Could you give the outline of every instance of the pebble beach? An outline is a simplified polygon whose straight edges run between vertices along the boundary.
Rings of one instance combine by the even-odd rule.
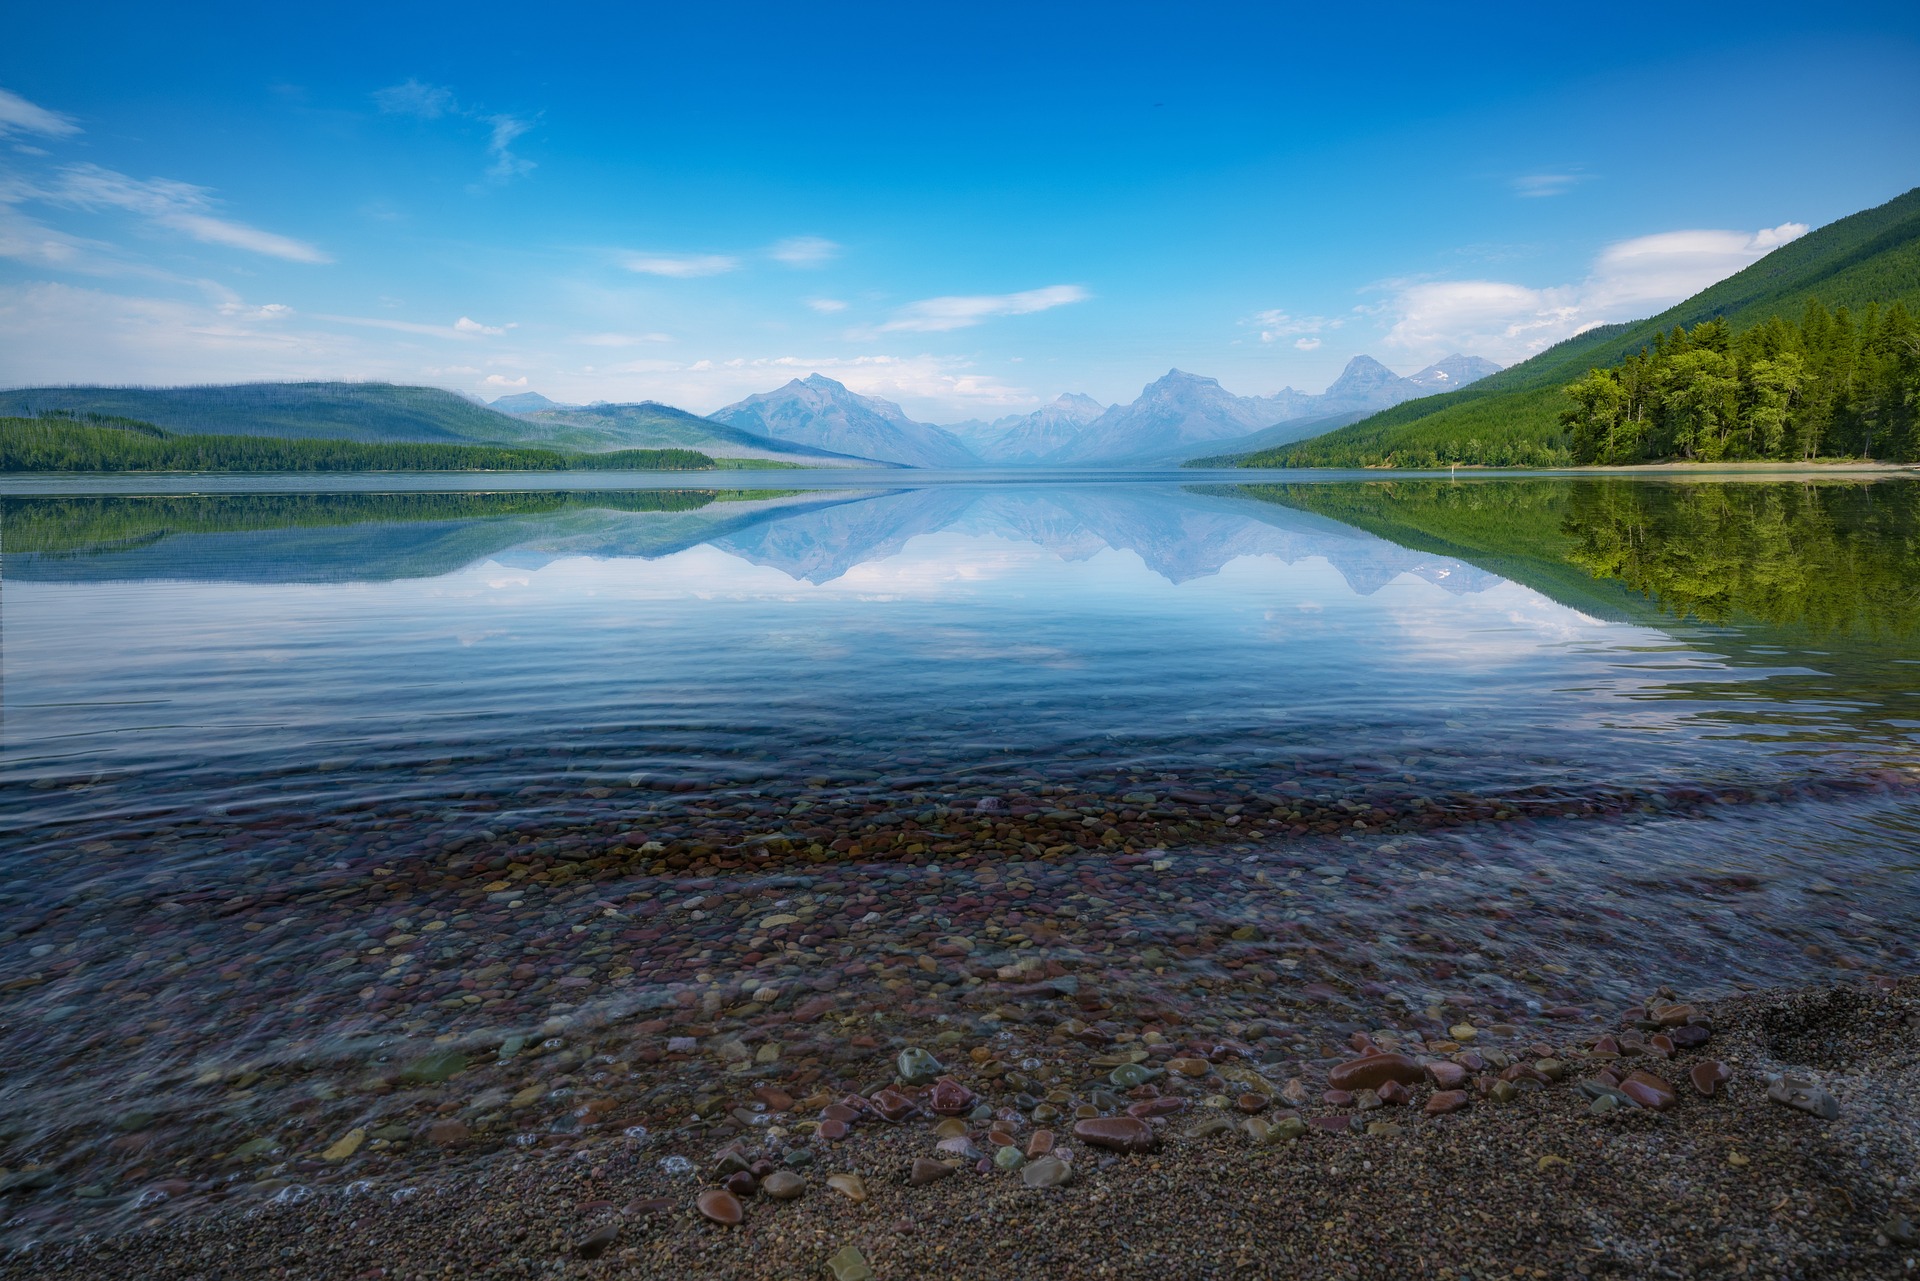
[[[867,1074],[892,1080],[869,1096],[759,1097],[754,1120],[651,1135],[561,1139],[445,1169],[402,1187],[370,1179],[206,1205],[109,1238],[45,1243],[9,1255],[0,1271],[12,1276],[293,1277],[567,1276],[724,1277],[1286,1276],[1291,1277],[1899,1277],[1920,1269],[1915,1154],[1920,1151],[1920,983],[1911,980],[1745,996],[1695,1007],[1654,999],[1624,1028],[1521,1046],[1510,1029],[1460,1030],[1471,1042],[1353,1037],[1364,1050],[1332,1067],[1332,1076],[1415,1081],[1407,1090],[1330,1094],[1325,1079],[1290,1078],[1265,1098],[1237,1047],[1182,1045],[1158,1034],[1138,1052],[1102,1056],[1080,1020],[1065,1018],[1046,1035],[1034,1086],[1064,1079],[1060,1108],[1097,1116],[1038,1123],[1008,1095],[1010,1073],[986,1046],[947,1056],[873,1049]],[[1099,1067],[1109,1057],[1150,1066],[1146,1083],[1124,1089]],[[1689,1049],[1665,1048],[1676,1026],[1709,1032]]]

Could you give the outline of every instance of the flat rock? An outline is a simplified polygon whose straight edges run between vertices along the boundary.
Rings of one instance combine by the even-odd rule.
[[[1331,1088],[1341,1090],[1375,1089],[1391,1080],[1410,1086],[1420,1082],[1425,1074],[1420,1064],[1408,1056],[1396,1053],[1380,1053],[1365,1056],[1339,1064],[1329,1072],[1328,1081]]]
[[[1643,1107],[1657,1111],[1666,1111],[1677,1103],[1678,1097],[1672,1086],[1665,1081],[1645,1071],[1634,1071],[1620,1083],[1619,1090]]]
[[[1839,1103],[1831,1094],[1809,1081],[1791,1077],[1780,1077],[1768,1086],[1767,1098],[1772,1101],[1810,1114],[1825,1120],[1836,1120],[1840,1113]]]
[[[1423,1070],[1436,1086],[1443,1090],[1457,1090],[1465,1084],[1468,1076],[1467,1069],[1461,1065],[1453,1062],[1436,1060],[1426,1063]]]
[[[1120,1152],[1147,1152],[1157,1146],[1158,1137],[1152,1127],[1138,1118],[1124,1116],[1108,1118],[1090,1118],[1076,1122],[1073,1131],[1075,1137],[1093,1146]]]
[[[909,1183],[914,1186],[923,1186],[950,1176],[954,1171],[953,1167],[939,1161],[928,1158],[916,1158],[912,1163],[909,1174]]]
[[[1463,1090],[1447,1090],[1436,1092],[1428,1098],[1424,1111],[1429,1115],[1441,1115],[1450,1113],[1466,1108],[1469,1104],[1469,1095]]]

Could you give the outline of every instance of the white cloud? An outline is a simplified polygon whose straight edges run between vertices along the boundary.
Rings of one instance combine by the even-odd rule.
[[[806,305],[813,310],[822,314],[835,314],[846,310],[848,305],[845,301],[831,298],[814,298],[808,300]]]
[[[532,122],[511,115],[499,114],[485,118],[492,127],[487,151],[494,160],[487,171],[488,178],[497,183],[504,183],[530,173],[536,166],[535,162],[516,155],[510,150],[510,144],[531,130]]]
[[[69,116],[43,108],[8,90],[0,89],[0,137],[23,133],[52,138],[74,136],[82,131],[78,123]]]
[[[670,343],[674,341],[671,335],[663,333],[630,334],[613,332],[577,336],[574,341],[583,345],[599,347],[620,348],[642,344],[659,343]]]
[[[842,247],[830,240],[815,236],[799,236],[786,238],[776,243],[769,252],[771,257],[791,267],[800,268],[815,268],[823,266],[838,256]]]
[[[372,96],[382,112],[432,120],[460,110],[455,96],[449,88],[426,84],[411,78],[404,82],[375,91]]]
[[[465,334],[499,336],[506,332],[506,328],[488,326],[475,321],[463,315],[452,325],[455,331]]]
[[[917,301],[901,309],[893,319],[879,326],[873,333],[904,332],[944,332],[978,325],[991,318],[1030,314],[1089,299],[1091,293],[1078,285],[1055,285],[1023,292],[1000,295],[946,296]]]
[[[1321,338],[1313,337],[1302,337],[1295,340],[1293,346],[1302,352],[1317,350],[1322,344]]]
[[[525,388],[528,384],[528,378],[524,375],[515,379],[509,379],[499,374],[490,374],[482,380],[481,385],[490,388]]]
[[[410,322],[379,317],[362,317],[334,314],[314,314],[313,319],[325,322],[368,328],[373,328],[437,338],[471,339],[484,334],[505,332],[486,328],[462,316],[465,326],[458,322],[452,325],[440,325]]]
[[[1544,172],[1516,177],[1510,181],[1511,189],[1522,198],[1545,198],[1564,194],[1577,185],[1590,179],[1590,175],[1577,172]]]
[[[635,253],[623,257],[622,265],[632,272],[675,278],[694,278],[723,274],[737,269],[740,264],[737,258],[725,255],[710,254],[700,255],[680,255]]]
[[[1295,317],[1283,310],[1271,309],[1256,313],[1240,323],[1258,328],[1262,343],[1271,343],[1289,337],[1318,334],[1326,330],[1342,328],[1344,319],[1315,316]],[[1301,350],[1311,350],[1308,346]]]
[[[235,297],[222,302],[217,308],[221,315],[242,317],[259,320],[285,320],[294,315],[294,308],[284,304],[272,303],[255,306],[250,306]]]
[[[1805,224],[1787,223],[1758,231],[1698,230],[1661,233],[1618,242],[1603,250],[1582,282],[1538,288],[1502,281],[1428,281],[1399,286],[1384,311],[1394,319],[1386,340],[1392,346],[1431,356],[1459,349],[1511,364],[1592,326],[1651,315],[1738,271],[1808,231]]]
[[[319,264],[333,260],[311,244],[210,214],[214,201],[206,189],[169,179],[138,180],[88,163],[65,167],[51,186],[32,189],[29,195],[43,202],[84,209],[117,208],[140,215],[154,224],[180,232],[205,243],[217,244],[296,262]]]

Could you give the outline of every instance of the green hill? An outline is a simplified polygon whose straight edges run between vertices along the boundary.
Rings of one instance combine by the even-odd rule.
[[[1773,317],[1798,319],[1809,302],[1860,312],[1872,304],[1920,306],[1920,188],[1880,206],[1836,221],[1778,249],[1743,270],[1650,319],[1600,327],[1572,337],[1523,362],[1460,390],[1404,403],[1323,436],[1235,458],[1235,465],[1250,467],[1407,466],[1459,461],[1499,465],[1564,465],[1572,460],[1558,415],[1570,405],[1562,389],[1592,368],[1618,365],[1676,326],[1689,327],[1721,317],[1735,334],[1764,324]]]
[[[519,420],[438,388],[375,383],[307,382],[169,387],[40,387],[0,390],[0,416],[30,418],[57,411],[83,416],[96,415],[141,420],[181,434],[351,440],[381,442],[532,444],[540,437]]]

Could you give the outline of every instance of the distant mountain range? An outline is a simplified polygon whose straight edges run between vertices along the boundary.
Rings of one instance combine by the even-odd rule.
[[[438,388],[347,382],[269,383],[163,388],[41,387],[0,390],[0,418],[56,412],[109,415],[143,420],[176,432],[408,442],[484,443],[547,447],[591,453],[640,448],[693,448],[720,458],[763,458],[817,466],[886,465],[931,468],[1040,465],[1158,465],[1269,448],[1331,430],[1377,410],[1474,382],[1499,368],[1481,358],[1455,355],[1404,378],[1367,356],[1356,356],[1326,392],[1316,395],[1286,388],[1270,396],[1237,397],[1212,379],[1172,369],[1129,404],[1108,406],[1084,394],[1068,393],[1029,413],[944,426],[914,421],[894,402],[859,394],[818,372],[703,416],[656,402],[565,404],[529,390],[484,404]]]
[[[1108,406],[1082,394],[1067,394],[1028,414],[942,426],[916,422],[892,402],[855,393],[840,383],[817,373],[715,411],[712,419],[770,437],[921,467],[1178,463],[1202,453],[1257,449],[1317,434],[1379,409],[1465,385],[1500,370],[1491,360],[1455,354],[1404,378],[1368,356],[1355,356],[1326,392],[1316,395],[1287,388],[1271,396],[1241,397],[1226,391],[1217,380],[1174,370],[1147,386],[1132,404]]]

